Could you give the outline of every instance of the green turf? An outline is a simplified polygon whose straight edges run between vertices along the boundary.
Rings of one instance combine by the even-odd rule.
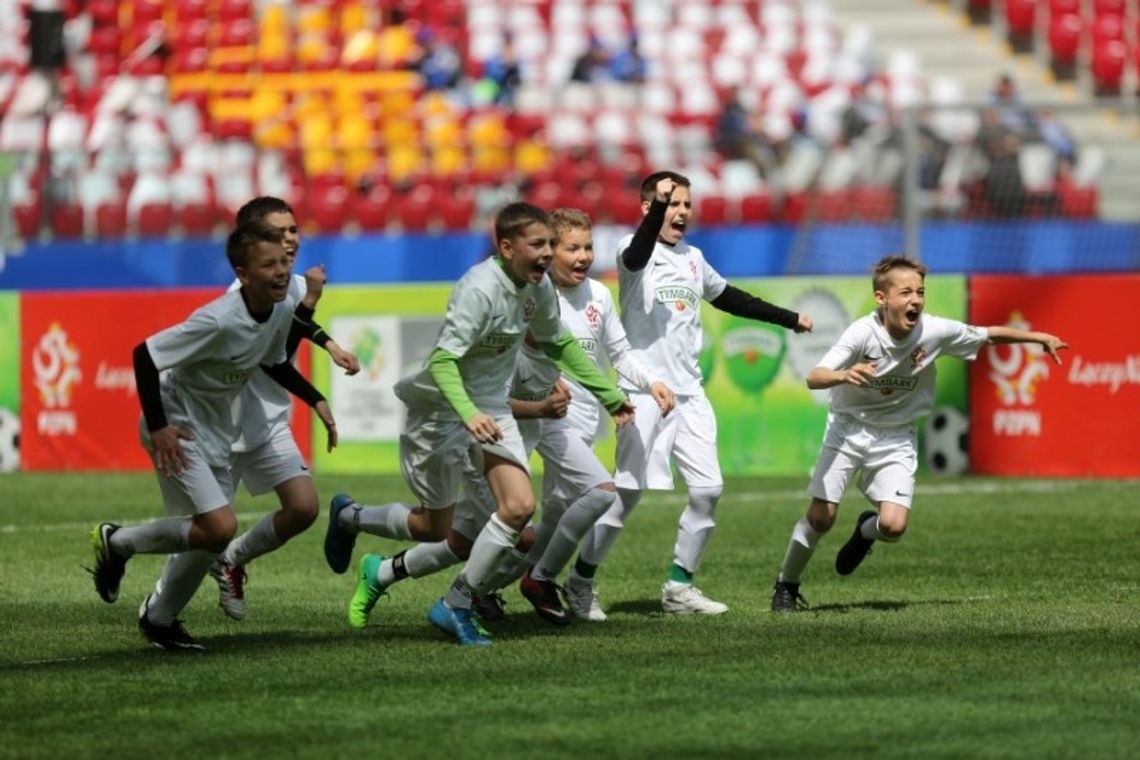
[[[452,572],[398,586],[378,606],[367,631],[350,632],[344,617],[355,578],[331,574],[320,552],[325,520],[283,549],[250,565],[248,620],[230,623],[216,607],[216,589],[209,580],[185,614],[187,628],[210,648],[204,656],[172,656],[147,647],[135,630],[136,606],[158,575],[160,557],[132,559],[118,604],[102,604],[82,566],[90,564],[88,530],[99,519],[138,520],[158,516],[157,489],[151,476],[0,476],[0,716],[0,756],[252,756],[693,757],[1135,757],[1140,750],[1140,482],[929,480],[921,483],[910,532],[898,546],[880,546],[853,576],[839,579],[830,564],[862,505],[852,498],[805,575],[803,590],[814,611],[779,617],[766,612],[770,588],[791,527],[805,506],[802,479],[736,479],[721,502],[720,525],[697,583],[732,609],[716,619],[669,619],[659,612],[659,589],[669,565],[680,494],[655,495],[644,500],[598,578],[610,621],[556,629],[538,620],[514,588],[507,592],[509,618],[492,626],[495,646],[474,652],[451,645],[425,621],[427,609],[451,581]],[[405,495],[398,478],[322,476],[317,482],[326,498],[342,488],[376,502]],[[272,502],[244,497],[237,502],[244,528]],[[359,546],[390,553],[397,545],[364,536]]]

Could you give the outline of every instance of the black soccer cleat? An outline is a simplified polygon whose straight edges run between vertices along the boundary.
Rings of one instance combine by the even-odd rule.
[[[797,612],[807,610],[809,606],[806,600],[799,592],[800,584],[790,582],[778,581],[774,584],[771,602],[771,612]]]
[[[493,591],[485,595],[476,595],[472,597],[472,609],[481,620],[488,621],[495,621],[502,620],[505,616],[505,610],[506,602],[502,596],[498,591]]]
[[[114,603],[118,598],[121,581],[124,575],[127,560],[114,552],[110,544],[111,536],[121,527],[113,523],[105,522],[95,527],[90,534],[95,556],[95,567],[87,571],[92,575],[96,590],[102,600],[108,603]]]
[[[205,647],[198,643],[184,628],[181,621],[176,619],[169,625],[163,626],[152,624],[147,615],[147,608],[150,600],[149,595],[143,604],[138,621],[138,626],[141,633],[147,640],[155,646],[171,652],[188,651],[205,651]]]
[[[861,532],[861,526],[867,519],[876,517],[877,512],[873,510],[866,510],[859,515],[852,535],[845,544],[841,547],[836,556],[835,567],[837,574],[845,576],[851,574],[871,551],[874,540],[864,538]]]
[[[539,617],[553,624],[561,626],[568,625],[570,620],[560,598],[558,586],[552,581],[534,579],[529,569],[521,580],[519,586],[521,594],[533,605]]]

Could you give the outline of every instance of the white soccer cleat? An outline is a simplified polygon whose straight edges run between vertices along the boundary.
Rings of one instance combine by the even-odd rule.
[[[246,578],[246,573],[243,567],[239,565],[233,565],[224,561],[219,557],[210,567],[209,573],[217,583],[219,591],[219,605],[227,616],[234,620],[239,621],[244,619],[246,615],[246,603],[244,597],[244,585]]]
[[[607,618],[599,602],[595,584],[589,581],[576,579],[572,575],[563,587],[564,594],[573,618],[595,622],[604,622]]]
[[[704,595],[702,591],[693,585],[676,583],[671,580],[662,586],[662,607],[665,613],[684,615],[692,614],[713,615],[719,615],[728,611],[727,605],[710,599]]]

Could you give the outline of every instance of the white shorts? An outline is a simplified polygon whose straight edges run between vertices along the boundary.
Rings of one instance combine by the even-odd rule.
[[[613,482],[613,478],[600,461],[591,446],[591,439],[582,436],[579,430],[562,420],[545,420],[537,447],[544,464],[544,473],[542,485],[542,499],[544,511],[548,502],[558,501],[566,504],[600,485]]]
[[[717,488],[724,486],[717,451],[717,424],[712,408],[703,390],[697,394],[677,397],[677,404],[667,417],[662,418],[657,402],[648,393],[630,393],[629,398],[636,410],[635,421],[617,429],[616,469],[614,481],[619,488],[672,490],[674,486],[670,462],[675,462],[678,470],[688,487]]]
[[[913,498],[917,463],[915,426],[878,427],[866,424],[847,414],[829,414],[825,436],[809,487],[811,497],[838,504],[855,472],[860,471],[858,487],[872,504],[887,501],[909,508]]]
[[[405,481],[422,506],[428,509],[444,509],[457,503],[463,485],[465,464],[469,461],[482,476],[484,468],[483,451],[488,452],[515,462],[529,474],[526,451],[514,417],[507,415],[494,417],[504,437],[497,444],[482,446],[477,444],[463,423],[456,419],[440,419],[418,415],[409,410],[406,424],[400,438],[400,465]]]
[[[232,469],[233,481],[243,483],[250,494],[255,496],[270,492],[283,483],[297,477],[312,477],[310,472],[287,424],[278,424],[273,426],[269,439],[254,450],[234,453],[234,464]]]
[[[154,465],[165,509],[169,516],[190,516],[206,513],[232,504],[235,487],[231,471],[228,467],[211,466],[202,454],[194,440],[181,440],[181,447],[186,463],[185,469],[178,476],[167,476],[158,470],[155,452],[149,445],[145,447]]]

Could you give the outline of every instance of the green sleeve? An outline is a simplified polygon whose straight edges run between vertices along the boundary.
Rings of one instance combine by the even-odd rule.
[[[612,412],[619,408],[626,400],[625,396],[606,375],[601,372],[570,333],[564,329],[553,342],[544,342],[540,343],[544,352],[561,370],[588,390],[596,397],[607,411]]]
[[[480,411],[472,402],[466,392],[458,365],[459,357],[437,347],[430,356],[428,366],[432,377],[444,398],[456,412],[462,421],[466,423]]]

